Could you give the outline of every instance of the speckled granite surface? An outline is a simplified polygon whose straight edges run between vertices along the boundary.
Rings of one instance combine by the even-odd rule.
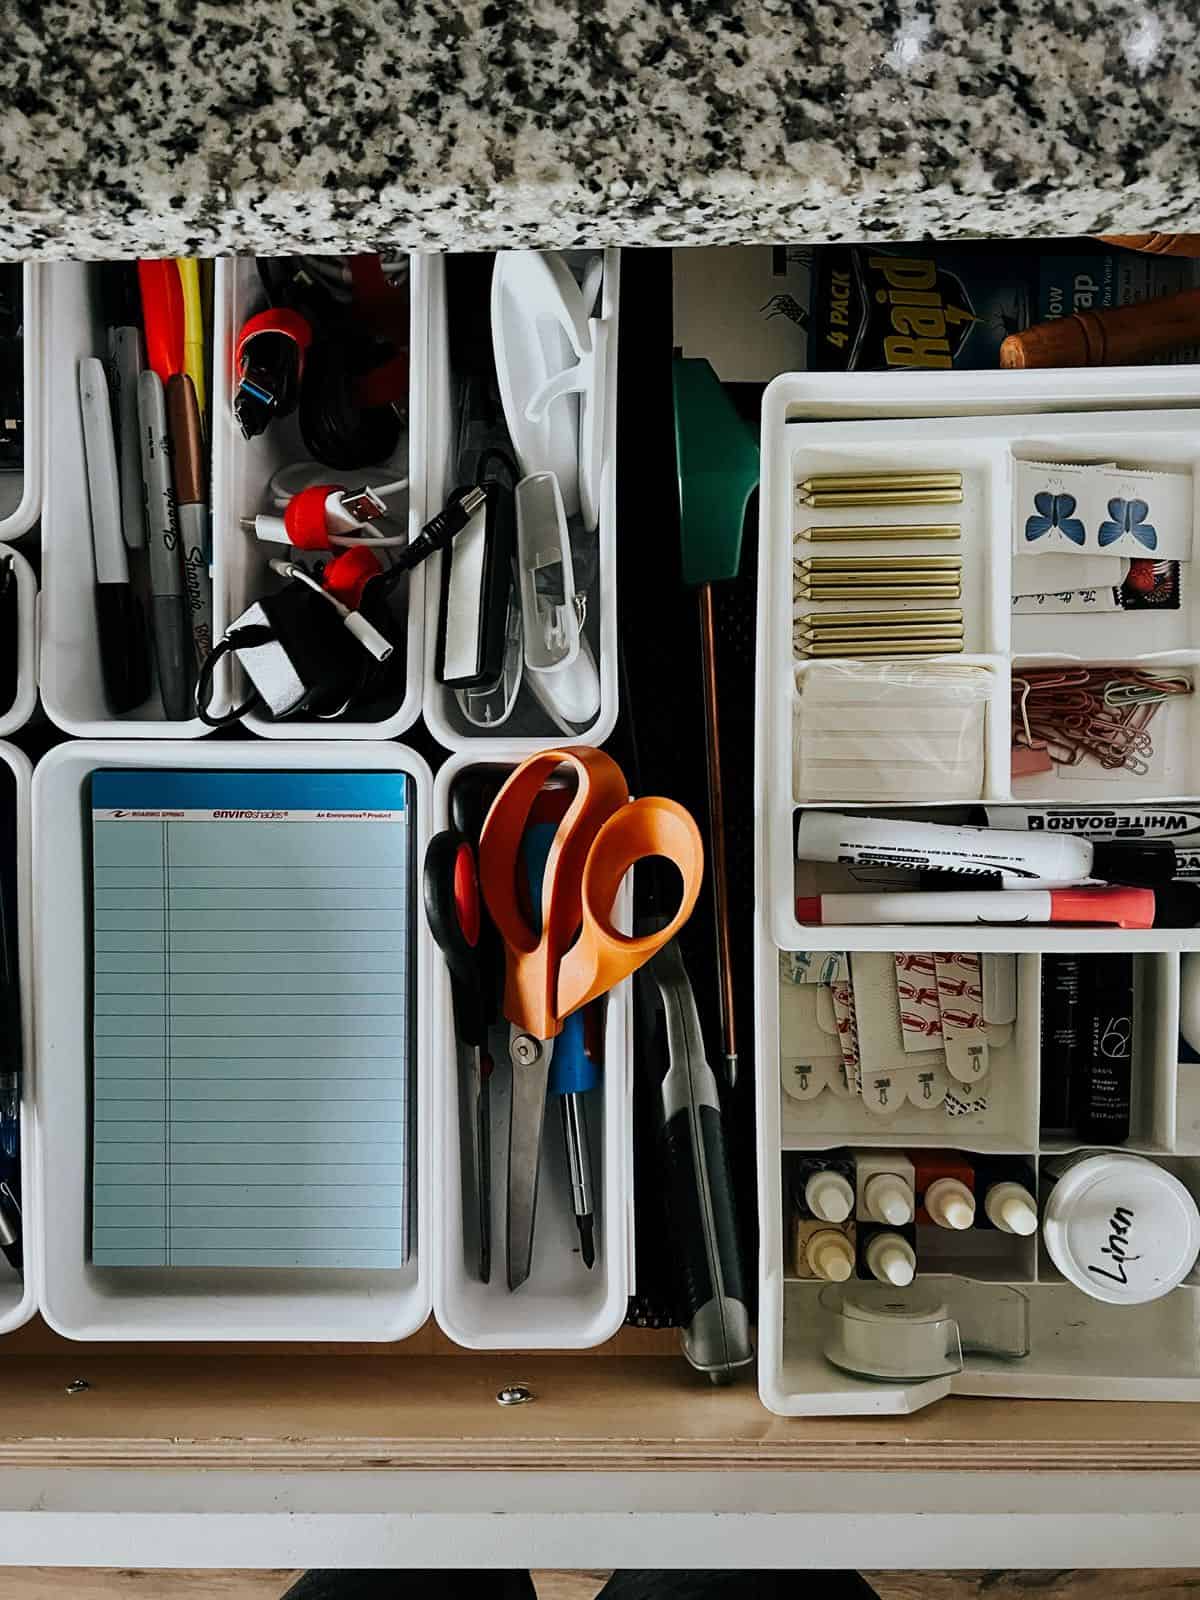
[[[1200,8],[1194,0],[847,0],[837,3],[734,0],[638,6],[630,0],[487,0],[232,0],[8,0],[0,9],[0,255],[53,255],[394,246],[454,247],[611,242],[667,243],[895,236],[1200,228]]]

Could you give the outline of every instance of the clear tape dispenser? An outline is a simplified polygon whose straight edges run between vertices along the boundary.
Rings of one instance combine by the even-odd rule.
[[[826,1286],[818,1300],[826,1316],[824,1355],[835,1367],[860,1377],[891,1382],[912,1382],[961,1373],[966,1355],[1010,1361],[1021,1360],[1029,1353],[1028,1300],[1017,1290],[1007,1286],[964,1285],[946,1277],[933,1286],[919,1283],[899,1290],[890,1285],[859,1283],[847,1286]]]

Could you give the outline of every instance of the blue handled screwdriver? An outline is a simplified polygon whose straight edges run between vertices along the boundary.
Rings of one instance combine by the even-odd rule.
[[[584,1265],[591,1270],[595,1259],[594,1230],[594,1202],[584,1095],[598,1084],[598,1070],[586,1053],[583,1014],[576,1011],[565,1019],[562,1032],[555,1042],[548,1093],[560,1097],[561,1118],[571,1184],[573,1206]]]
[[[559,1097],[575,1220],[580,1239],[581,1258],[589,1270],[595,1262],[594,1221],[594,1199],[584,1096],[599,1084],[599,1071],[586,1052],[583,1014],[581,1010],[568,1016],[554,1046],[547,1094]],[[532,822],[525,830],[523,845],[529,879],[532,919],[535,925],[540,922],[542,887],[548,854],[558,826],[557,822]]]

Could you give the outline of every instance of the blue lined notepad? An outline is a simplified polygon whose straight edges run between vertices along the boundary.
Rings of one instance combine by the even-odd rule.
[[[106,1266],[397,1267],[408,1255],[410,1210],[411,902],[413,855],[410,781],[403,773],[114,770],[92,774],[94,912],[93,1263]]]

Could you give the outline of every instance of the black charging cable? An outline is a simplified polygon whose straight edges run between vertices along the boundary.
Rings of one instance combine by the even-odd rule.
[[[230,726],[254,710],[261,702],[261,698],[255,690],[241,703],[222,716],[215,716],[211,710],[215,669],[221,660],[239,650],[259,647],[276,641],[274,630],[261,625],[250,625],[245,627],[232,629],[218,642],[205,658],[198,673],[195,689],[195,706],[198,717],[209,727],[218,729]]]

